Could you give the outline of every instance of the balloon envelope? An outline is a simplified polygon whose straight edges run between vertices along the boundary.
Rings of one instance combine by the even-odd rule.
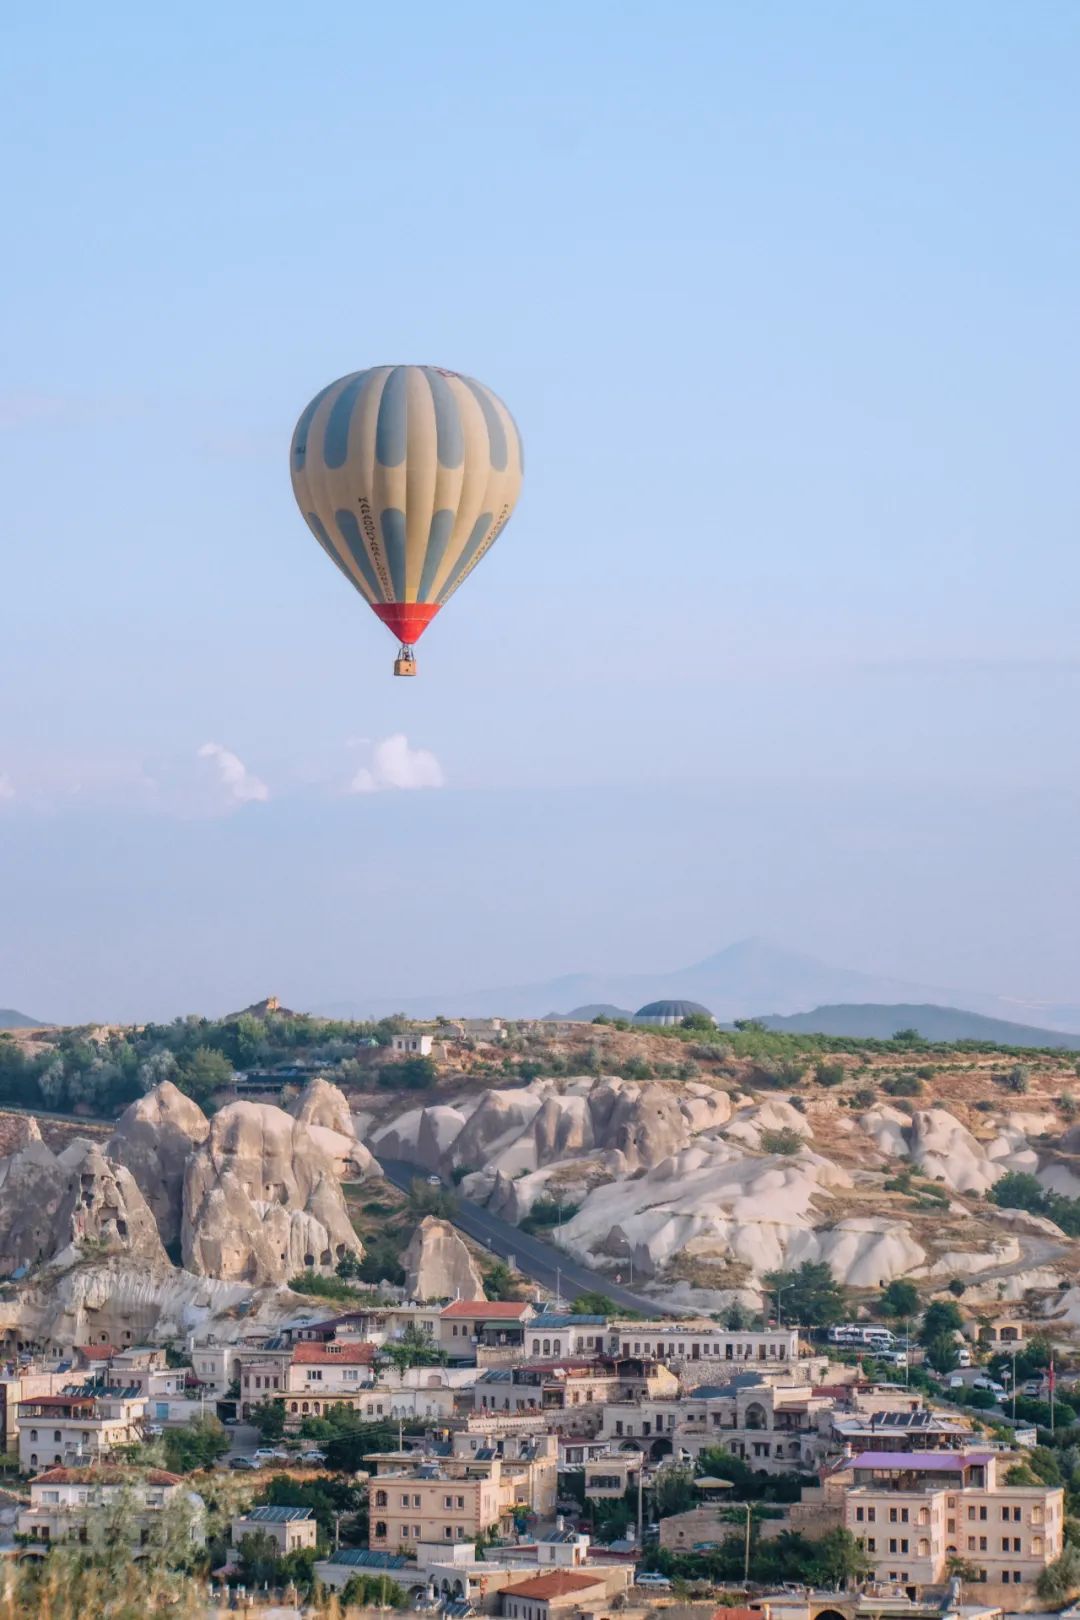
[[[291,473],[295,498],[316,539],[378,616],[405,644],[414,642],[496,540],[517,499],[523,471],[522,445],[513,417],[497,396],[476,380],[432,366],[380,366],[342,377],[317,394],[301,415],[292,440]]]

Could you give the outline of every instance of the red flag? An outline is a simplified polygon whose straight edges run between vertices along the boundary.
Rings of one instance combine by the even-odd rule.
[[[1056,1381],[1055,1366],[1053,1358],[1051,1356],[1048,1372],[1048,1389],[1052,1395],[1055,1389]]]

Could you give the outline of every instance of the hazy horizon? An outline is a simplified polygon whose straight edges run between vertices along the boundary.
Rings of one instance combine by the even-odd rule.
[[[7,513],[0,671],[0,1005],[73,1022],[229,1010],[274,990],[292,1006],[541,980],[566,972],[670,970],[751,934],[886,978],[1052,1002],[1077,1002],[1080,790],[1076,424],[1080,229],[1072,161],[1080,131],[1080,10],[1052,3],[857,8],[846,3],[590,8],[556,2],[533,14],[485,3],[369,15],[332,2],[311,26],[283,5],[191,6],[181,15],[62,3],[8,22],[0,124],[20,158],[7,177],[13,239],[0,272],[9,317],[0,398]],[[524,495],[504,535],[421,643],[418,681],[392,680],[393,641],[318,551],[291,499],[286,458],[294,420],[316,389],[358,366],[415,359],[480,376],[513,410],[526,445]]]

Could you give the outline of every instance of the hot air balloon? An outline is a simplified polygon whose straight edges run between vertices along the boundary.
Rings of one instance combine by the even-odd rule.
[[[291,442],[291,472],[294,494],[306,522],[325,551],[401,644],[394,665],[395,676],[416,675],[415,642],[498,537],[517,501],[523,470],[522,444],[515,423],[500,398],[474,379],[433,366],[379,366],[340,378],[318,393],[301,415]]]

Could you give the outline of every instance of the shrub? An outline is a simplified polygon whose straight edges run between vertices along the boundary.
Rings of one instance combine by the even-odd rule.
[[[796,1156],[804,1146],[802,1136],[791,1127],[784,1127],[779,1129],[763,1131],[760,1140],[761,1148],[767,1153],[783,1156]]]
[[[852,1101],[854,1105],[860,1108],[869,1108],[875,1103],[877,1094],[871,1087],[863,1086],[857,1089],[853,1095]]]
[[[846,1077],[846,1071],[843,1064],[834,1061],[830,1062],[821,1060],[816,1063],[814,1071],[815,1082],[819,1085],[826,1088],[832,1088],[842,1083]]]
[[[923,1088],[923,1083],[916,1074],[908,1073],[902,1073],[887,1078],[883,1083],[883,1090],[889,1095],[895,1097],[911,1097],[919,1095]]]
[[[997,1083],[1004,1089],[1012,1093],[1023,1094],[1027,1092],[1029,1088],[1030,1071],[1026,1066],[1016,1065],[1003,1075],[995,1077]]]

